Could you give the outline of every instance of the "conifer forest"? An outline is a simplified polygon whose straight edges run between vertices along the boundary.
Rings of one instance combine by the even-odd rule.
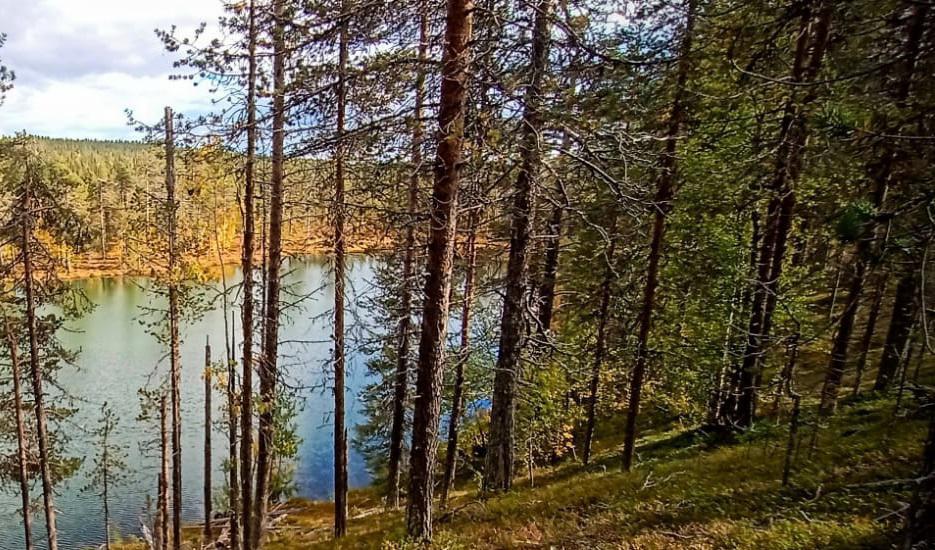
[[[935,549],[935,55],[935,2],[922,0],[167,0],[163,3],[98,0],[0,0],[0,550],[293,550],[310,548],[567,549]]]

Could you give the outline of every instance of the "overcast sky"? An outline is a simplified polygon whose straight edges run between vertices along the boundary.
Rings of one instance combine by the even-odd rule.
[[[136,138],[135,132],[126,125],[125,109],[132,109],[136,118],[146,122],[158,120],[166,104],[183,113],[203,112],[211,106],[207,86],[194,87],[190,81],[168,81],[173,57],[164,50],[153,29],[177,25],[181,34],[187,36],[202,20],[212,26],[221,12],[221,0],[0,0],[0,33],[7,34],[7,43],[0,51],[2,62],[16,73],[15,86],[0,109],[0,135],[23,130],[36,135],[79,138]]]

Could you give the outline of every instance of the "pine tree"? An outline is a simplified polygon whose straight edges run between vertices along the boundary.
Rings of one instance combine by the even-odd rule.
[[[412,435],[407,513],[407,532],[415,538],[429,541],[432,537],[432,503],[440,408],[442,371],[444,360],[455,230],[457,215],[456,206],[460,182],[459,165],[462,154],[465,102],[470,56],[469,46],[472,34],[473,4],[470,0],[447,0],[445,40],[442,68],[441,95],[438,118],[440,132],[435,164],[435,175],[430,212],[430,226],[421,334],[417,367],[416,394]]]

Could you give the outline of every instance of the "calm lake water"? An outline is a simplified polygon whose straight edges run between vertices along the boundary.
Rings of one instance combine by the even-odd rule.
[[[113,525],[123,534],[136,534],[149,497],[154,499],[158,463],[154,454],[141,449],[140,444],[153,438],[151,427],[136,420],[140,410],[137,389],[153,385],[154,374],[168,371],[165,349],[141,325],[142,308],[161,305],[146,288],[146,279],[106,278],[76,282],[97,307],[86,316],[71,323],[61,338],[70,349],[81,349],[76,368],[66,368],[60,377],[63,388],[82,400],[69,428],[71,456],[87,457],[80,473],[57,488],[59,544],[63,550],[83,549],[104,541],[103,513],[100,498],[83,491],[96,448],[85,430],[96,427],[101,403],[107,402],[120,418],[117,439],[127,453],[128,477],[122,485],[112,489],[110,504]],[[295,422],[302,440],[295,466],[295,483],[299,497],[331,499],[333,474],[332,386],[328,363],[331,353],[332,273],[326,259],[306,259],[286,265],[287,301],[294,302],[298,296],[307,296],[301,304],[284,312],[280,363],[290,383],[302,389],[303,402]],[[221,305],[182,327],[183,520],[194,521],[202,519],[203,471],[204,385],[202,377],[205,337],[210,337],[214,359],[224,357],[224,323]],[[347,323],[367,323],[368,314],[361,300],[373,290],[374,261],[356,256],[349,263]],[[24,547],[21,521],[17,513],[19,497],[11,485],[0,492],[0,550],[12,550]],[[349,435],[362,419],[359,392],[369,380],[365,365],[366,357],[348,345],[347,420]],[[216,494],[223,485],[222,461],[227,455],[226,433],[216,429],[213,436],[213,477]],[[349,451],[349,480],[351,487],[366,486],[370,480],[362,458],[352,447]],[[34,516],[33,540],[43,549],[45,532],[40,509]],[[215,419],[221,418],[222,394],[214,393]],[[228,285],[239,283],[239,272],[228,273]],[[42,495],[38,484],[31,494],[38,503]]]

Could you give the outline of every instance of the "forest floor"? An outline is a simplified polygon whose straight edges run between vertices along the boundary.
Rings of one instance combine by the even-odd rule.
[[[532,487],[528,478],[517,480],[513,492],[481,500],[473,482],[466,480],[453,496],[449,509],[438,514],[433,549],[481,548],[631,549],[707,548],[888,548],[898,539],[902,512],[911,496],[911,480],[919,470],[926,425],[906,407],[897,412],[894,398],[867,397],[844,400],[836,416],[815,435],[814,418],[804,416],[789,486],[780,483],[788,440],[788,426],[767,420],[737,439],[710,434],[697,427],[654,430],[643,435],[638,446],[638,466],[630,473],[620,471],[620,439],[614,435],[597,440],[595,459],[590,466],[568,463],[537,471]],[[294,500],[282,505],[266,546],[270,550],[294,550],[310,548],[417,548],[404,540],[404,511],[385,511],[375,488],[351,492],[349,535],[336,544],[331,535],[332,503]]]

